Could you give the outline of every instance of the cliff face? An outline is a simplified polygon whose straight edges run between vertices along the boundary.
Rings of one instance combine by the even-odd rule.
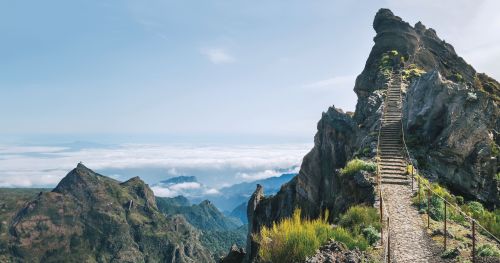
[[[373,46],[362,73],[357,77],[354,89],[358,97],[355,113],[352,117],[332,107],[322,117],[318,124],[314,147],[304,158],[299,174],[291,181],[283,186],[275,196],[266,197],[259,186],[248,204],[249,237],[264,225],[271,225],[273,221],[290,216],[294,208],[301,207],[304,216],[315,217],[324,209],[328,209],[334,213],[343,211],[353,203],[373,203],[373,190],[369,175],[360,175],[350,178],[342,177],[338,171],[349,160],[356,156],[372,157],[376,154],[377,135],[388,78],[388,66],[401,69],[404,93],[404,126],[412,157],[418,160],[423,174],[448,185],[454,190],[471,198],[478,199],[490,204],[499,204],[498,160],[500,84],[484,74],[479,74],[457,54],[452,46],[439,38],[434,30],[418,23],[413,27],[387,9],[382,9],[376,14],[373,25],[376,32]],[[247,249],[249,253],[247,259],[252,259],[259,245],[249,239]]]
[[[465,83],[457,83],[447,80],[437,71],[431,71],[418,79],[409,86],[404,106],[405,126],[408,136],[407,140],[418,165],[428,177],[435,179],[446,185],[456,193],[471,199],[477,199],[491,206],[500,206],[500,199],[499,195],[500,183],[496,176],[498,168],[499,122],[500,112],[498,106],[490,94],[477,89]]]
[[[248,260],[256,256],[258,244],[252,241],[251,234],[258,232],[263,225],[270,226],[273,222],[285,217],[290,217],[296,207],[300,207],[304,216],[315,218],[327,208],[334,216],[338,212],[347,209],[351,203],[363,203],[372,204],[374,200],[373,186],[366,174],[358,174],[354,176],[343,176],[338,172],[346,163],[355,152],[359,143],[357,139],[360,132],[353,118],[332,106],[322,117],[318,124],[318,131],[314,138],[315,144],[313,148],[304,158],[299,174],[286,184],[282,186],[280,191],[275,196],[265,197],[260,184],[250,199],[247,209],[249,226],[249,234],[247,241]]]
[[[143,181],[138,178],[134,178],[122,183],[94,172],[80,164],[69,173],[52,192],[41,193],[21,209],[14,218],[9,230],[10,234],[9,247],[10,255],[5,257],[14,262],[26,260],[33,262],[60,262],[65,261],[94,262],[212,262],[210,255],[198,242],[199,233],[181,216],[164,217],[158,210],[153,193]]]

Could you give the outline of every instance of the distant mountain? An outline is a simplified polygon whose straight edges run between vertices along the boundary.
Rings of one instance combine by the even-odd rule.
[[[158,197],[156,199],[158,209],[163,213],[170,216],[181,215],[192,225],[202,231],[200,239],[203,245],[214,255],[215,259],[226,254],[228,250],[234,243],[241,247],[246,243],[247,226],[242,226],[240,221],[227,217],[216,208],[211,202],[207,200],[195,205],[189,205],[189,201],[185,197],[179,196],[174,198]]]
[[[287,173],[278,177],[274,177],[248,182],[240,183],[230,186],[219,189],[217,190],[222,194],[209,198],[217,207],[223,211],[231,211],[243,203],[247,203],[249,198],[255,190],[257,184],[263,185],[266,191],[266,195],[271,195],[276,193],[280,190],[281,186],[291,180],[296,174],[294,173]]]
[[[188,183],[193,182],[197,183],[198,182],[196,177],[194,176],[176,176],[178,177],[173,177],[163,181],[160,181],[159,184],[168,185],[170,185],[182,183]]]
[[[157,196],[172,197],[180,195],[184,196],[192,203],[199,203],[205,200],[210,200],[219,210],[223,211],[227,214],[242,203],[247,201],[255,189],[257,184],[264,186],[266,190],[266,194],[273,194],[279,191],[279,190],[283,184],[291,180],[296,174],[294,173],[286,173],[278,177],[274,177],[248,182],[240,183],[218,189],[209,188],[198,181],[195,176],[183,176],[173,177],[152,185],[152,189]]]
[[[24,205],[13,217],[9,227],[7,249],[0,251],[0,262],[202,262],[212,262],[211,254],[201,245],[199,240],[201,233],[187,222],[182,215],[163,215],[158,208],[152,191],[138,176],[123,183],[94,172],[80,163],[50,192],[41,192]]]
[[[247,203],[249,202],[244,202],[242,203],[231,211],[228,215],[231,217],[239,219],[243,224],[247,224],[248,223],[247,216]]]

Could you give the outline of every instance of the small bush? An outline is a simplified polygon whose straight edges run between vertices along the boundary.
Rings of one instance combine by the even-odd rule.
[[[449,249],[445,251],[441,254],[441,257],[445,259],[450,259],[458,257],[460,255],[460,251],[456,248],[452,249]]]
[[[339,225],[347,229],[356,234],[362,234],[360,230],[370,226],[373,226],[378,232],[381,226],[380,223],[380,217],[376,208],[364,206],[354,206],[349,208],[347,212],[340,217]]]
[[[363,251],[367,249],[371,242],[376,242],[378,233],[375,227],[369,225],[365,228],[372,228],[365,231],[366,236],[370,238],[370,242],[366,240],[364,236],[354,233],[347,228],[341,227],[332,227],[327,221],[328,213],[319,219],[311,220],[301,218],[301,209],[296,209],[291,218],[286,218],[277,223],[274,223],[272,227],[263,227],[258,235],[252,237],[260,244],[259,255],[263,262],[301,262],[307,257],[313,255],[320,246],[326,243],[331,239],[343,243],[350,249],[358,248]],[[357,222],[371,222],[373,215],[369,211],[370,215],[362,219],[354,220]]]
[[[426,71],[420,68],[415,64],[412,64],[402,71],[402,79],[405,80],[410,81],[410,83],[413,79],[417,78],[426,73]]]
[[[370,226],[363,229],[362,232],[363,235],[370,245],[374,245],[380,238],[381,237],[379,231],[372,226]]]
[[[432,196],[430,201],[431,201],[430,209],[429,210],[429,214],[431,218],[437,221],[443,221],[444,219],[444,201],[440,198],[436,196]]]
[[[370,172],[375,172],[376,170],[376,164],[372,162],[369,162],[358,159],[354,159],[350,161],[349,161],[344,168],[340,171],[342,175],[352,175],[361,170],[367,171]]]
[[[470,212],[474,218],[478,218],[482,216],[483,215],[485,210],[484,209],[483,205],[481,203],[474,201],[472,201],[467,204],[468,212]]]
[[[500,250],[494,246],[490,244],[484,244],[479,246],[477,251],[477,255],[483,257],[500,257]]]

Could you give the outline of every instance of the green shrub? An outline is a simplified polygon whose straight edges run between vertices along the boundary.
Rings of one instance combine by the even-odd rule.
[[[353,249],[357,248],[363,251],[364,251],[368,248],[369,244],[363,237],[355,236],[347,230],[341,227],[338,227],[333,229],[333,231],[329,234],[331,234],[331,238],[346,245],[349,249]]]
[[[463,77],[460,73],[456,73],[452,74],[449,78],[451,80],[455,82],[462,83],[465,81]]]
[[[375,172],[376,170],[376,164],[372,162],[369,162],[358,159],[353,159],[347,163],[345,167],[340,170],[342,171],[340,171],[342,175],[352,175],[361,170],[367,171],[370,172]]]
[[[474,201],[472,201],[467,204],[468,209],[467,210],[471,213],[474,218],[479,218],[483,215],[485,210],[484,209],[483,205],[481,203]]]
[[[491,150],[492,156],[497,157],[499,157],[500,155],[500,148],[496,143],[492,142],[491,145]]]
[[[477,251],[477,255],[483,257],[500,257],[500,250],[494,246],[490,244],[484,244],[479,246]]]
[[[374,228],[379,231],[381,226],[380,223],[380,217],[376,208],[364,206],[353,206],[348,209],[348,211],[340,217],[339,224],[340,225],[345,228],[356,234],[362,234],[360,230],[370,226]]]
[[[444,219],[444,201],[440,198],[436,196],[432,196],[430,201],[431,205],[430,204],[429,214],[431,218],[437,221],[443,221]]]
[[[367,249],[370,245],[364,236],[358,235],[343,227],[333,227],[327,222],[328,212],[320,218],[313,220],[301,218],[301,209],[296,209],[291,218],[286,218],[277,223],[275,222],[272,227],[263,227],[258,235],[252,236],[260,245],[259,256],[263,262],[301,262],[308,256],[313,255],[318,248],[332,239],[345,244],[350,249],[358,248],[363,251]],[[371,235],[376,235],[377,233],[367,234],[372,240],[376,238]],[[373,232],[377,232],[373,226]]]
[[[426,71],[420,68],[415,64],[412,64],[410,65],[402,71],[402,79],[405,80],[410,81],[410,83],[413,79],[417,78],[426,73]]]
[[[374,245],[380,238],[381,237],[379,231],[372,226],[370,226],[363,229],[362,232],[363,235],[370,245]]]
[[[450,259],[458,257],[460,255],[460,251],[456,248],[452,249],[449,249],[445,251],[441,254],[441,257],[445,259]]]

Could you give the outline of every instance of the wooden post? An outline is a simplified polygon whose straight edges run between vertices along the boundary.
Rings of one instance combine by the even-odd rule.
[[[427,205],[427,217],[428,221],[427,228],[430,229],[430,207],[431,193],[429,188],[427,191],[427,198],[428,196]]]
[[[475,248],[476,244],[475,239],[476,241],[475,234],[475,222],[476,221],[472,220],[472,263],[474,263],[476,262],[476,258],[475,253],[476,255],[476,250]]]
[[[380,212],[380,216],[381,232],[380,230],[381,236],[381,244],[383,247],[383,202],[382,193],[380,190],[379,195],[380,193],[379,201],[380,199],[379,206]]]
[[[387,217],[387,221],[388,243],[387,249],[388,257],[387,256],[388,261],[386,262],[390,263],[391,261],[391,256],[390,239],[390,221],[389,217]]]
[[[411,168],[412,166],[411,179],[411,185],[412,193],[413,195],[414,185],[414,168],[412,164]]]
[[[382,193],[380,190],[380,203],[379,201],[380,205],[379,207],[380,211],[380,221],[382,224],[383,212],[383,202]]]
[[[444,249],[446,252],[447,248],[447,202],[444,202],[444,232]]]
[[[420,176],[418,179],[418,207],[420,211],[421,208],[421,189]]]

